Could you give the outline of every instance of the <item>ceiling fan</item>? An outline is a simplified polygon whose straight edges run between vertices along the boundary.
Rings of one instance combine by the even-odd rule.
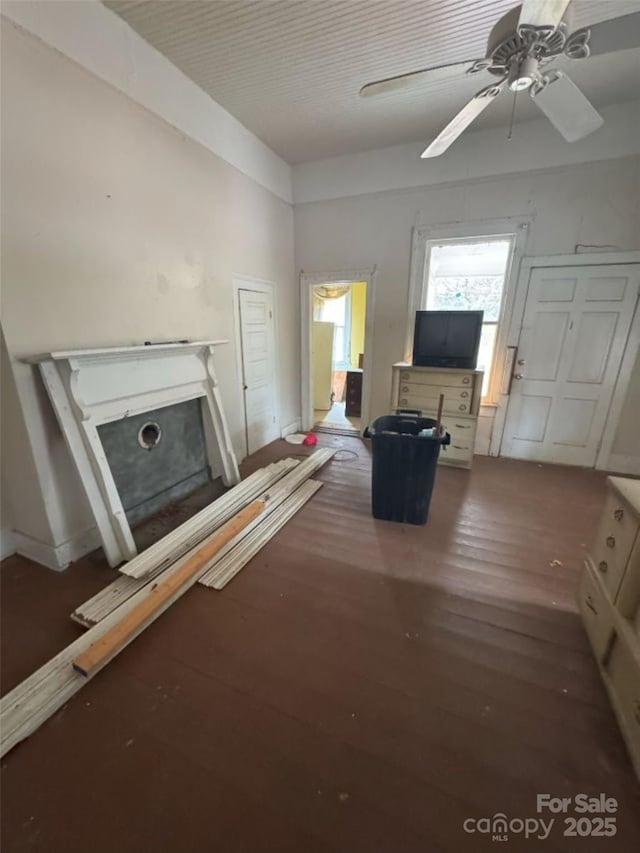
[[[506,88],[516,93],[528,90],[530,97],[567,141],[572,142],[585,137],[603,124],[603,119],[586,97],[564,72],[549,68],[550,63],[561,54],[575,60],[640,46],[640,11],[592,25],[572,32],[570,0],[524,0],[523,4],[505,14],[492,29],[488,41],[486,58],[424,69],[367,84],[359,91],[363,97],[409,89],[413,86],[487,72],[497,78],[478,92],[449,123],[422,153],[422,159],[441,155],[491,103]]]

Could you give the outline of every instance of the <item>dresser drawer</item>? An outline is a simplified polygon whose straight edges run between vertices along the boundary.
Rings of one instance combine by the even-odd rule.
[[[473,455],[473,445],[469,444],[456,443],[452,437],[451,444],[441,449],[440,458],[444,461],[453,461],[469,463],[471,462]]]
[[[453,442],[460,444],[464,444],[473,447],[475,443],[475,436],[477,421],[475,418],[456,417],[448,414],[443,420],[443,424],[445,431],[449,433]]]
[[[610,694],[630,751],[636,767],[640,766],[640,664],[628,646],[623,636],[617,634],[607,662],[605,666]]]
[[[613,624],[611,614],[611,605],[607,602],[599,584],[591,573],[591,569],[587,563],[583,569],[580,579],[578,593],[578,603],[586,631],[597,659],[602,660],[613,631]]]
[[[447,401],[453,401],[470,402],[472,397],[472,389],[468,387],[458,387],[421,384],[410,382],[401,382],[399,392],[401,396],[410,395],[427,398],[439,399],[440,394],[444,394]]]
[[[424,385],[432,385],[458,387],[458,386],[472,388],[473,386],[473,373],[446,373],[444,372],[440,373],[432,371],[424,372],[414,368],[400,369],[400,383],[409,382]]]
[[[638,522],[625,503],[613,492],[608,492],[595,541],[590,550],[590,556],[603,581],[611,600],[615,600],[638,530]]]
[[[419,393],[401,393],[399,394],[398,403],[399,407],[420,409],[424,412],[429,411],[437,411],[439,403],[439,395],[430,397]],[[448,398],[445,392],[445,397],[443,407],[444,412],[464,414],[468,414],[471,408],[470,401]]]

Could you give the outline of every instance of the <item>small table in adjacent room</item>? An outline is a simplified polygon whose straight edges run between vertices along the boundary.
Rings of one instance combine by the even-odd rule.
[[[351,369],[347,371],[345,401],[346,399],[345,414],[348,417],[361,417],[362,393],[362,383],[363,371],[360,369]]]

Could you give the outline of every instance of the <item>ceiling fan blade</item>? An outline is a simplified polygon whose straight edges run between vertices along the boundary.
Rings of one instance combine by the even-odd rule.
[[[570,0],[523,0],[518,23],[518,27],[524,26],[549,28],[554,29],[560,24],[569,4]]]
[[[449,123],[422,153],[422,159],[438,156],[446,151],[450,146],[478,116],[488,107],[501,91],[505,81],[503,80],[498,83],[487,87],[476,94]]]
[[[587,56],[597,55],[640,47],[640,11],[601,22],[574,32],[569,38],[565,52],[571,58],[582,58],[586,54],[578,52],[576,56],[572,56],[572,45],[587,44]]]
[[[600,127],[605,121],[582,92],[565,74],[559,71],[553,71],[548,76],[549,83],[539,91],[531,90],[532,99],[547,117],[554,126],[567,141],[574,142],[588,135]]]
[[[438,66],[388,78],[367,84],[360,89],[360,96],[367,97],[397,91],[406,90],[429,83],[464,77],[466,71],[476,63],[473,59],[464,62]]]

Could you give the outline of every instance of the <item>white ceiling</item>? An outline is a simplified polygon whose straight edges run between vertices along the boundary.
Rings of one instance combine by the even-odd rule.
[[[513,0],[187,0],[105,0],[105,4],[128,22],[145,39],[290,164],[419,140],[429,141],[484,83],[466,77],[408,93],[395,93],[368,99],[359,98],[359,90],[366,82],[426,67],[484,57],[488,32],[499,17],[515,5]],[[637,99],[640,74],[640,48],[575,62],[563,59],[562,64],[595,105]],[[573,0],[574,28],[640,10],[640,0]],[[508,125],[513,99],[504,94],[473,127]],[[521,96],[516,106],[516,122],[540,116],[527,96]]]

